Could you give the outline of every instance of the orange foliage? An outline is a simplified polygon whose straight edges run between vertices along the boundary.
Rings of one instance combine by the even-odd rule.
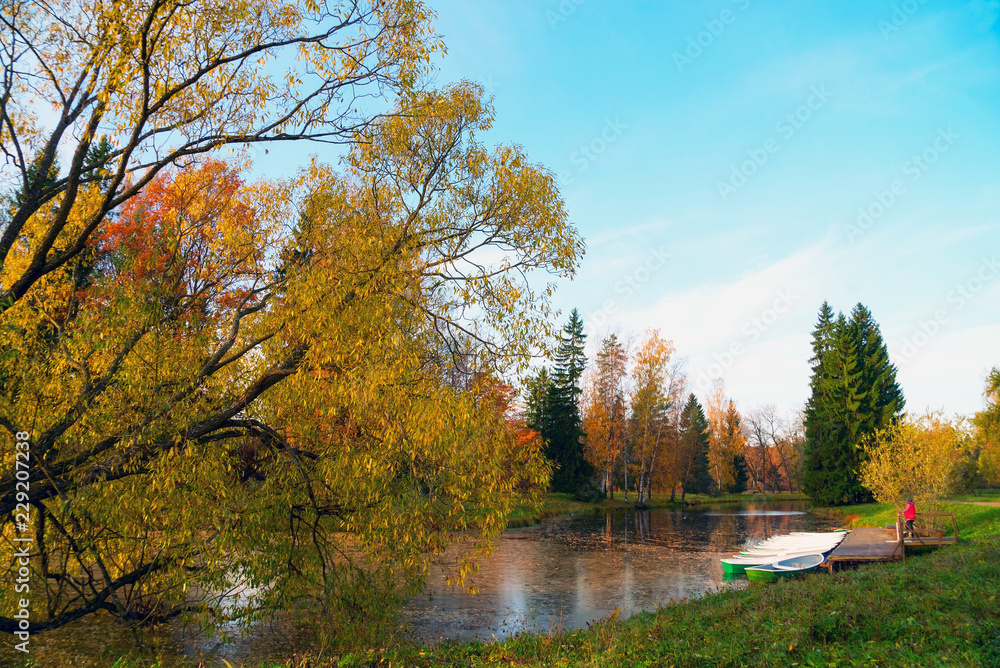
[[[139,195],[124,203],[120,215],[110,221],[92,241],[98,256],[105,258],[107,276],[117,289],[151,291],[161,299],[179,305],[197,306],[200,310],[231,309],[245,301],[255,284],[266,278],[261,268],[264,262],[262,244],[255,243],[249,231],[260,228],[258,212],[252,201],[253,194],[240,177],[238,168],[218,160],[207,160],[185,170],[161,172]]]

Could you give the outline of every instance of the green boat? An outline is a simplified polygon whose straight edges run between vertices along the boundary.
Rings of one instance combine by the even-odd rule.
[[[835,549],[843,539],[848,531],[838,530],[833,532],[814,534],[803,533],[774,537],[755,547],[734,556],[722,559],[724,574],[735,575],[745,574],[746,568],[770,564],[779,560],[808,555],[825,554]],[[800,540],[788,543],[789,538]],[[823,537],[830,539],[824,541]]]
[[[772,564],[756,566],[745,568],[745,573],[750,581],[755,582],[764,582],[771,583],[783,578],[789,578],[794,577],[797,573],[790,571],[783,571],[777,568]]]
[[[757,582],[775,582],[781,579],[797,577],[818,566],[825,560],[822,554],[813,554],[788,558],[771,564],[747,567],[745,572],[749,580]]]

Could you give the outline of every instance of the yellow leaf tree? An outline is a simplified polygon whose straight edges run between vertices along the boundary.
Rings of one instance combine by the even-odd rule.
[[[648,501],[657,470],[670,467],[670,453],[666,452],[672,429],[670,422],[671,392],[671,358],[675,351],[673,343],[662,338],[658,329],[648,330],[646,337],[636,352],[633,371],[634,388],[630,398],[631,417],[630,422],[630,435],[633,453],[637,468],[637,504],[641,506]]]
[[[718,490],[724,493],[742,491],[741,484],[746,475],[745,462],[746,440],[741,416],[733,400],[726,398],[724,385],[720,378],[716,383],[706,402],[706,413],[711,431],[709,435],[709,465]]]
[[[1000,484],[1000,369],[994,367],[988,376],[984,393],[987,405],[984,410],[976,414],[974,421],[977,431],[977,444],[979,448],[978,462],[980,475],[987,483],[995,485]]]
[[[85,252],[89,240],[119,206],[136,195],[170,165],[187,163],[193,157],[225,147],[247,158],[250,148],[301,139],[345,143],[397,94],[407,95],[428,67],[430,54],[443,48],[432,30],[430,10],[414,0],[339,3],[291,2],[284,0],[207,0],[195,3],[176,0],[54,0],[10,0],[0,11],[4,47],[0,50],[0,150],[4,155],[4,175],[17,191],[0,236],[0,266],[4,265],[32,226],[30,252],[17,273],[7,271],[0,295],[0,310],[11,308],[41,279]]]
[[[525,438],[506,416],[500,376],[523,367],[550,334],[552,285],[535,286],[526,279],[535,269],[570,277],[584,248],[566,215],[552,176],[514,147],[487,148],[477,139],[494,118],[478,87],[462,83],[439,92],[410,92],[394,112],[357,129],[343,170],[315,164],[290,183],[244,182],[237,165],[202,159],[178,168],[163,167],[93,226],[116,182],[111,169],[78,186],[66,217],[68,191],[28,215],[0,273],[10,295],[3,316],[0,427],[29,433],[28,499],[37,550],[32,559],[33,589],[46,592],[47,609],[34,611],[32,630],[39,633],[103,609],[132,624],[191,613],[206,623],[263,618],[279,610],[304,612],[357,643],[392,624],[392,601],[419,586],[429,560],[457,541],[469,541],[454,575],[461,577],[487,549],[517,503],[537,501],[549,475],[537,439]],[[83,238],[81,250],[35,276],[32,268],[56,225],[58,244]],[[3,453],[0,503],[7,517],[16,506],[13,449]],[[0,593],[0,631],[15,629],[13,589]],[[251,586],[260,593],[244,605],[219,606],[225,591]],[[12,540],[16,527],[6,524],[2,537]],[[22,294],[12,288],[33,274]]]
[[[599,473],[601,481],[601,491],[614,498],[615,471],[626,450],[626,414],[624,384],[627,374],[627,353],[616,335],[612,334],[603,340],[601,349],[596,356],[594,368],[590,375],[584,391],[583,412],[583,429],[586,435],[585,457]]]
[[[898,423],[876,433],[864,446],[866,458],[861,467],[861,481],[879,501],[896,505],[901,509],[905,499],[911,496],[920,503],[943,499],[961,489],[967,479],[970,465],[971,440],[965,421],[959,418],[948,420],[940,412],[929,412],[917,417],[906,417]]]

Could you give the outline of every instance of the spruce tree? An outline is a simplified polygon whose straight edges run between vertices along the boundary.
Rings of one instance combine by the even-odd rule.
[[[736,454],[733,458],[734,482],[731,488],[727,491],[730,493],[740,493],[746,491],[748,488],[749,475],[745,455],[743,454]]]
[[[593,474],[592,466],[584,459],[579,401],[582,391],[580,382],[586,363],[584,352],[585,337],[582,319],[574,308],[567,323],[563,328],[555,358],[555,365],[546,399],[546,416],[542,419],[540,432],[546,444],[546,454],[556,466],[552,476],[552,487],[554,491],[586,496]]]
[[[709,447],[709,423],[700,404],[692,392],[681,413],[679,425],[680,436],[679,443],[682,456],[682,502],[687,491],[704,494],[712,491],[713,482],[710,472],[708,453]]]
[[[551,380],[547,369],[543,367],[525,381],[524,385],[525,403],[525,422],[528,427],[537,431],[541,432],[543,424],[548,413],[548,397]]]
[[[888,352],[877,325],[866,308],[858,303],[849,321],[842,313],[834,318],[832,309],[824,301],[813,336],[811,395],[806,408],[806,432],[804,489],[817,504],[828,505],[864,502],[872,497],[860,483],[858,475],[863,454],[862,443],[876,430],[887,426],[900,415],[903,405],[902,393],[895,379],[895,368],[889,361]]]
[[[881,335],[879,326],[873,319],[869,310],[859,302],[853,309],[849,326],[857,355],[859,371],[861,375],[860,381],[864,394],[862,398],[860,412],[862,421],[860,433],[867,435],[886,427],[901,413],[905,403],[901,389],[896,380],[896,368],[890,361],[887,347]]]

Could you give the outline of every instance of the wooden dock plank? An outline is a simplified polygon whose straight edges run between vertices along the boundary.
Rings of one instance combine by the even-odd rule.
[[[887,538],[884,530],[876,528],[859,528],[851,531],[848,535],[828,557],[828,562],[855,562],[892,561],[902,559],[904,555],[904,548],[900,543]]]

